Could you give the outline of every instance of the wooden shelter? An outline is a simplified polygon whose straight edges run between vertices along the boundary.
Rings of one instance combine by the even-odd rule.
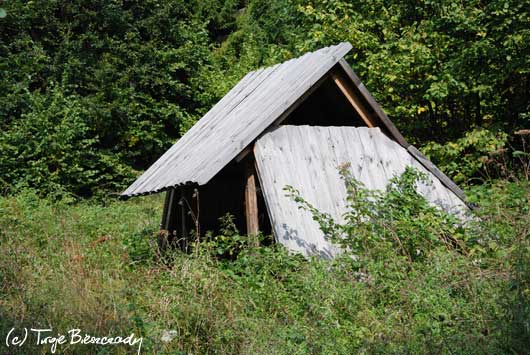
[[[290,185],[299,190],[306,199],[318,208],[340,220],[344,210],[345,189],[338,173],[338,165],[348,163],[353,175],[369,188],[383,188],[393,175],[401,173],[409,164],[429,174],[433,183],[429,186],[422,186],[421,191],[428,200],[449,211],[462,214],[467,208],[462,191],[402,136],[343,58],[351,48],[350,43],[342,43],[335,46],[327,47],[277,65],[249,73],[178,141],[132,184],[121,195],[127,197],[166,191],[161,229],[185,247],[191,234],[200,235],[208,230],[217,231],[219,217],[231,212],[239,229],[253,235],[259,231],[273,234],[276,240],[294,251],[331,257],[339,251],[327,242],[308,212],[299,209],[284,195],[283,186]]]

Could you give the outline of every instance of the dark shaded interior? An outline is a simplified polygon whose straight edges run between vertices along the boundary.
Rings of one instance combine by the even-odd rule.
[[[331,78],[328,78],[293,111],[281,124],[284,125],[299,125],[322,126],[351,126],[358,127],[366,125],[362,119],[352,106],[351,104]]]
[[[234,216],[234,221],[239,231],[244,233],[246,230],[244,198],[245,187],[244,180],[244,166],[241,164],[231,163],[222,170],[207,184],[198,188],[200,201],[199,222],[200,220],[201,235],[211,230],[214,234],[219,232],[220,227],[219,218],[229,213]]]
[[[188,245],[189,237],[196,228],[195,218],[195,214],[198,204],[194,188],[190,186],[182,186],[175,189],[171,189],[166,192],[166,196],[164,204],[164,210],[161,223],[161,229],[167,231],[167,236],[159,235],[159,246],[164,250],[167,242],[178,246],[183,250],[188,250]]]
[[[245,234],[247,230],[245,210],[245,169],[248,163],[253,164],[253,156],[250,154],[245,160],[239,162],[233,161],[220,172],[207,184],[198,188],[200,201],[199,221],[202,235],[211,230],[216,235],[220,230],[220,225],[219,218],[229,213],[234,216],[234,222],[240,233]],[[257,186],[258,210],[258,215],[260,231],[267,235],[271,233],[271,226],[262,192],[258,180],[256,180]]]

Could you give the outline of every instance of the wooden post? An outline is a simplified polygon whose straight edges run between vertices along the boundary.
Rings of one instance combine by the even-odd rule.
[[[174,189],[169,189],[166,193],[163,209],[162,219],[160,226],[160,231],[157,239],[160,252],[164,253],[167,248],[168,244],[172,238],[172,231],[170,230],[173,223],[173,213],[172,213],[174,206],[173,207],[175,191]]]
[[[356,111],[368,127],[372,128],[376,126],[375,121],[371,114],[366,107],[352,87],[350,83],[346,80],[339,74],[333,72],[331,75],[333,80],[338,87],[345,96]]]
[[[181,227],[180,245],[182,250],[187,251],[188,243],[188,235],[187,222],[186,224],[187,219],[187,215],[188,207],[186,199],[186,188],[187,187],[183,186],[180,188],[181,192],[181,197],[179,202],[181,215],[180,217]]]
[[[163,230],[167,230],[168,210],[170,207],[170,201],[172,192],[173,191],[170,190],[166,191],[164,203],[163,207],[162,218],[160,225],[160,229]]]
[[[257,235],[259,231],[258,212],[258,206],[256,186],[256,182],[255,169],[253,164],[247,164],[245,171],[245,210],[247,230],[247,235]]]
[[[166,218],[165,229],[169,231],[171,233],[173,233],[172,229],[174,225],[174,212],[175,196],[176,192],[175,189],[172,189],[168,191],[169,197],[167,213]]]

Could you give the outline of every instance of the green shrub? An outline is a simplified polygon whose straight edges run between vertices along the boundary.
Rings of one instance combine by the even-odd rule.
[[[530,326],[530,288],[529,284],[530,240],[529,220],[530,186],[526,180],[508,185],[484,186],[475,190],[470,201],[484,204],[474,217],[463,222],[432,205],[416,191],[417,182],[424,181],[426,176],[408,167],[401,176],[391,179],[385,191],[370,191],[351,176],[346,165],[340,171],[346,185],[348,210],[344,215],[345,222],[339,224],[328,214],[320,211],[303,198],[297,190],[290,186],[286,187],[287,194],[299,203],[299,207],[310,212],[328,239],[344,248],[346,262],[351,265],[358,282],[364,283],[370,296],[372,311],[386,316],[380,339],[372,339],[362,345],[372,353],[424,353],[430,351],[438,353],[473,353],[510,352],[523,353],[530,342],[528,330]],[[406,329],[399,328],[400,321],[406,323]],[[488,196],[478,194],[487,191]]]
[[[61,85],[52,86],[50,95],[32,94],[27,93],[29,110],[0,133],[0,168],[2,172],[0,179],[0,190],[13,193],[25,188],[37,189],[40,194],[61,197],[67,193],[86,196],[104,190],[116,190],[123,187],[122,181],[130,181],[133,174],[131,168],[121,162],[122,153],[109,149],[101,149],[100,141],[93,117],[88,107],[90,102],[75,94],[68,94]]]
[[[247,72],[295,57],[305,52],[343,41],[352,42],[353,49],[346,58],[392,119],[411,141],[418,145],[435,138],[440,143],[453,142],[469,131],[483,126],[508,132],[528,127],[530,112],[527,86],[529,67],[528,1],[498,0],[487,2],[446,0],[441,3],[431,1],[415,4],[398,1],[381,1],[231,0],[116,2],[97,0],[48,1],[40,4],[23,0],[2,1],[7,16],[0,18],[0,56],[0,130],[4,132],[0,149],[0,193],[15,192],[24,186],[42,187],[45,194],[60,188],[67,192],[89,196],[96,190],[116,191],[131,181],[131,175],[146,168],[205,113]],[[478,162],[471,159],[475,153],[449,146],[441,152],[440,162],[449,174],[462,182],[475,175]],[[52,130],[54,125],[73,139],[58,151],[73,163],[69,176],[57,171],[58,148],[39,131]],[[461,154],[467,158],[461,173],[452,163]],[[11,173],[14,159],[25,167]],[[78,123],[81,131],[69,132]],[[470,150],[483,149],[471,143]],[[54,110],[45,109],[54,102]],[[31,154],[35,145],[39,152]],[[15,150],[22,143],[22,152]]]
[[[462,228],[455,217],[430,204],[425,198],[416,191],[418,182],[431,183],[427,179],[427,175],[408,167],[402,175],[391,179],[385,191],[367,190],[363,184],[354,178],[346,165],[340,168],[340,172],[346,186],[346,193],[347,211],[344,215],[344,223],[337,223],[330,215],[319,211],[302,197],[292,186],[286,188],[289,195],[300,204],[300,208],[310,211],[327,238],[355,254],[372,254],[378,252],[383,252],[405,257],[411,262],[423,259],[428,252],[440,246],[457,247],[463,246],[462,236],[463,232]]]
[[[468,132],[461,138],[455,141],[442,144],[431,142],[424,146],[422,150],[441,170],[458,183],[466,183],[471,179],[476,178],[480,178],[484,179],[488,177],[485,169],[486,163],[492,154],[501,153],[501,149],[505,148],[508,140],[507,134],[500,132],[495,133],[485,129],[477,129]]]

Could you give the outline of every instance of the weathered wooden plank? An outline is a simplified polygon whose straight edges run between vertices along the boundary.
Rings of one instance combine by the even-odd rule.
[[[188,219],[189,208],[187,198],[188,198],[187,189],[184,185],[180,189],[180,198],[179,202],[180,212],[180,238],[179,242],[182,250],[187,250],[189,239],[189,232]]]
[[[338,166],[347,163],[352,174],[369,189],[384,189],[391,178],[402,173],[407,166],[412,166],[428,174],[433,181],[431,186],[420,186],[419,191],[432,203],[454,213],[466,212],[467,208],[461,200],[400,145],[383,134],[379,128],[287,126],[280,126],[266,134],[256,142],[254,150],[259,179],[271,220],[276,240],[285,245],[288,249],[308,255],[319,255],[323,257],[332,257],[341,251],[326,240],[310,213],[299,209],[296,203],[286,196],[283,188],[288,184],[299,190],[304,198],[322,212],[329,213],[336,221],[343,221],[343,214],[348,209],[345,201],[346,189],[338,171]]]
[[[376,142],[374,142],[374,133],[377,133],[378,137],[382,137],[384,136],[379,129],[371,129],[363,127],[358,128],[359,140],[360,138],[365,153],[359,158],[363,159],[362,163],[367,171],[368,180],[363,181],[368,188],[372,189],[381,190],[385,188],[389,178],[386,176],[385,171],[378,155],[378,151],[376,148]]]
[[[334,81],[337,86],[347,99],[365,123],[370,128],[374,127],[378,124],[374,119],[371,114],[366,108],[364,103],[359,99],[359,95],[353,91],[349,83],[336,72],[332,72],[331,75]]]
[[[245,210],[247,230],[247,235],[256,235],[259,231],[258,210],[258,206],[256,184],[256,176],[255,172],[254,165],[249,163],[246,167],[245,178]]]
[[[157,238],[157,242],[160,252],[163,253],[166,251],[169,241],[171,237],[170,225],[171,217],[171,211],[173,207],[173,201],[174,191],[175,190],[171,189],[166,192],[163,209],[162,218],[160,226],[160,230]]]
[[[168,219],[167,217],[170,205],[172,191],[170,190],[166,192],[163,207],[162,217],[160,225],[160,229],[162,230],[166,230],[168,229],[167,224]]]
[[[176,206],[178,197],[176,195],[176,191],[175,189],[171,189],[167,192],[169,193],[169,198],[166,218],[165,223],[165,229],[172,233],[174,232],[174,227],[176,224],[177,215],[176,217],[177,210]]]

